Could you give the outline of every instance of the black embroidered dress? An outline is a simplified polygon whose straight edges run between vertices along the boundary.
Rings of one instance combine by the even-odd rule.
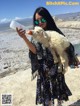
[[[32,40],[32,42],[35,46],[37,51],[37,54],[33,54],[30,50],[29,52],[29,56],[31,61],[32,71],[32,75],[37,71],[38,71],[37,80],[36,96],[36,105],[41,104],[43,104],[43,106],[49,106],[49,101],[52,101],[52,104],[54,104],[54,99],[63,100],[67,101],[68,100],[68,96],[72,95],[72,94],[69,89],[65,82],[64,74],[58,72],[58,63],[56,64],[54,64],[53,56],[52,55],[48,48],[46,48],[41,44],[37,42],[34,40]],[[33,79],[35,77],[34,75]]]

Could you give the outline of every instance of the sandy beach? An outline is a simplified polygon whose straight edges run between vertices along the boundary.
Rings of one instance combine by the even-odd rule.
[[[30,61],[28,55],[28,49],[24,41],[19,37],[15,31],[11,30],[8,30],[0,32],[0,97],[2,93],[3,94],[12,94],[13,100],[12,99],[13,105],[11,106],[35,106],[35,102],[36,86],[36,79],[32,81],[31,80],[31,76]],[[65,78],[66,82],[70,89],[72,93],[72,96],[70,97],[68,102],[64,102],[63,105],[64,106],[80,106],[80,68],[75,68],[77,69],[69,69],[69,71],[65,74]],[[72,26],[68,28],[64,27],[65,23],[61,25],[61,23],[58,23],[59,26],[62,31],[66,36],[73,44],[77,44],[80,43],[80,31],[78,27],[76,30],[76,25],[74,24],[72,28]],[[77,49],[77,51],[79,55],[79,60],[80,58],[80,49]],[[0,105],[1,103],[1,97],[0,99]],[[39,104],[38,106],[40,106]],[[77,22],[76,23],[77,25]],[[79,28],[79,25],[78,26]],[[65,28],[62,28],[63,27]]]

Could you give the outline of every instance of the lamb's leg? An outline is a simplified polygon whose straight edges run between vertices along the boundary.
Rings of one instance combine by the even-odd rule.
[[[53,56],[54,62],[54,63],[58,63],[59,62],[56,52],[54,48],[50,48],[50,50]]]
[[[68,57],[66,52],[65,51],[61,54],[63,55],[60,55],[61,62],[63,65],[63,72],[64,74],[67,70],[68,72]]]
[[[61,62],[60,56],[57,58],[59,59],[58,66],[58,73],[61,73],[63,70],[63,66]]]

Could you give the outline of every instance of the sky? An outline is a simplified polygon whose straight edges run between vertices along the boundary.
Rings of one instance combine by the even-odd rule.
[[[68,6],[70,5],[64,6],[66,5],[62,6],[64,5],[46,5],[46,2],[51,1],[51,2],[55,2],[56,1],[56,2],[60,1],[61,3],[61,1],[70,2],[68,1],[75,2],[80,2],[80,0],[4,0],[0,0],[0,22],[3,22],[8,21],[12,19],[18,19],[25,18],[29,17],[28,18],[32,17],[36,8],[42,6],[46,8],[47,10],[48,8],[48,10],[52,16],[59,14],[69,13],[74,12],[80,12],[80,5],[78,6],[79,5],[70,6],[72,5]]]

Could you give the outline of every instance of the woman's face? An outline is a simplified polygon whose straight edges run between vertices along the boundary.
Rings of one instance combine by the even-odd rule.
[[[35,19],[36,21],[37,19],[39,23],[38,26],[43,27],[41,28],[46,29],[47,25],[46,19],[45,21],[44,18],[37,13],[36,12]],[[40,20],[44,19],[43,20],[43,21]]]

